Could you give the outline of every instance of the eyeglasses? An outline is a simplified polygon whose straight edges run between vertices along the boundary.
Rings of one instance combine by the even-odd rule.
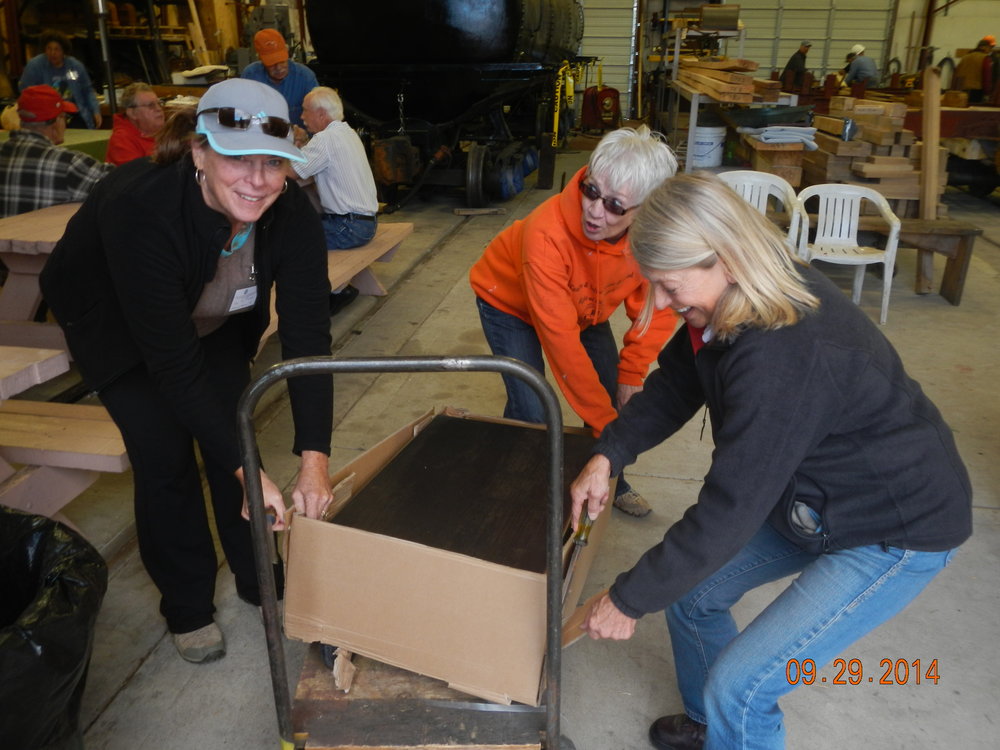
[[[269,116],[263,113],[252,115],[233,107],[221,107],[202,110],[197,115],[217,113],[218,123],[224,127],[242,130],[247,130],[255,122],[259,125],[263,133],[277,138],[286,138],[292,125],[286,120],[275,116]]]
[[[617,216],[623,216],[630,211],[637,207],[635,206],[626,208],[618,199],[603,197],[599,189],[594,185],[581,180],[578,184],[580,192],[587,198],[591,200],[601,200],[606,211]]]

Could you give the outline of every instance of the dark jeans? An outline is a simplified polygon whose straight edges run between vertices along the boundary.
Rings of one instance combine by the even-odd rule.
[[[218,565],[192,435],[180,422],[142,365],[123,375],[101,391],[102,401],[122,433],[133,470],[135,514],[140,555],[146,569],[161,594],[160,609],[172,633],[190,632],[213,622],[214,596]],[[241,515],[243,496],[242,487],[229,467],[222,467],[203,455],[213,514],[223,552],[236,579],[237,593],[251,602],[260,601],[249,524]],[[202,340],[207,372],[223,410],[235,423],[238,399],[249,381],[249,364],[243,350],[239,325],[233,319]]]
[[[535,328],[515,316],[496,309],[477,296],[477,305],[484,334],[493,354],[518,359],[544,374],[545,368],[543,352]],[[617,393],[619,351],[608,321],[580,331],[580,340],[592,363],[603,386],[614,404]],[[536,423],[545,423],[545,416],[542,404],[530,386],[519,378],[502,375],[507,394],[507,401],[503,417]],[[617,482],[616,497],[632,489],[622,473]]]
[[[323,213],[321,217],[328,249],[332,250],[358,247],[367,243],[375,236],[377,225],[377,218],[360,218],[355,214],[335,214]]]

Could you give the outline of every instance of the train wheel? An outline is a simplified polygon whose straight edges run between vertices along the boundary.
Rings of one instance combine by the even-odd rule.
[[[467,154],[466,175],[466,202],[468,207],[473,208],[485,207],[487,203],[486,193],[484,185],[484,178],[488,151],[487,147],[474,142],[470,147]]]

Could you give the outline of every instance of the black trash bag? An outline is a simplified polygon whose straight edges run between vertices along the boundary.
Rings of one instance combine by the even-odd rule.
[[[50,750],[83,747],[78,725],[79,713],[92,646],[94,626],[107,587],[108,573],[105,561],[92,545],[62,524],[47,518],[0,507],[0,747],[22,750]]]

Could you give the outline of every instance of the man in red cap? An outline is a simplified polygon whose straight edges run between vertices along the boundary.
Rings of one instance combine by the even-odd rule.
[[[55,89],[47,85],[37,85],[24,88],[17,101],[17,111],[21,122],[20,129],[11,132],[8,140],[0,146],[0,217],[15,215],[51,205],[83,200],[94,186],[113,167],[101,163],[83,153],[57,147],[63,142],[67,116],[78,111],[76,105],[63,99]]]
[[[289,60],[289,53],[283,36],[275,29],[267,28],[257,32],[254,38],[254,47],[260,61],[249,64],[241,73],[241,77],[269,85],[278,91],[288,103],[290,122],[302,127],[302,103],[306,94],[319,85],[315,74],[307,66]]]

